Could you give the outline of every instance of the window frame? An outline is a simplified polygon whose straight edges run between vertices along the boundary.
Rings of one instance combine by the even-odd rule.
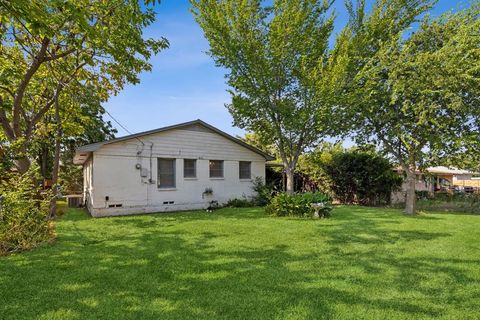
[[[183,161],[183,175],[184,179],[196,179],[197,177],[197,159],[184,158]],[[192,161],[193,163],[193,176],[187,176],[186,173],[186,161]]]
[[[239,180],[251,180],[252,173],[251,172],[252,162],[250,161],[239,161]],[[242,164],[247,164],[248,166],[248,177],[242,177]]]
[[[224,170],[225,172],[224,164],[224,160],[209,160],[209,178],[212,179],[224,179],[225,174]],[[220,163],[221,167],[221,176],[212,176],[212,169],[211,164],[212,162],[216,162]]]
[[[161,157],[157,158],[157,188],[160,189],[175,189],[176,187],[176,158],[168,158]],[[160,174],[161,176],[160,167],[161,160],[168,160],[172,162],[173,164],[173,186],[162,186],[161,183]]]

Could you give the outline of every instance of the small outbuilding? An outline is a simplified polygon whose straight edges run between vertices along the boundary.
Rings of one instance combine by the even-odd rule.
[[[265,181],[265,162],[275,158],[250,145],[200,120],[188,122],[79,147],[76,151],[74,163],[83,166],[84,183],[83,196],[85,206],[93,217],[158,212],[204,209],[216,203],[221,204],[231,199],[244,197],[249,198],[254,195],[253,182],[257,177]]]

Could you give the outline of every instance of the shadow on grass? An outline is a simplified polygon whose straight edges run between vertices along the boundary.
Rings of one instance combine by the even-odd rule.
[[[161,214],[139,217],[134,216],[93,220],[79,211],[64,218],[66,232],[58,237],[61,244],[1,261],[0,286],[6,290],[0,297],[6,302],[0,309],[5,319],[37,318],[172,319],[270,319],[274,318],[327,319],[338,317],[339,308],[348,314],[350,309],[370,310],[384,315],[397,314],[410,318],[439,317],[444,311],[441,303],[423,303],[432,296],[432,288],[420,285],[428,277],[445,277],[460,284],[476,280],[463,270],[451,264],[480,264],[480,260],[398,257],[399,251],[382,250],[382,246],[401,241],[410,242],[434,240],[450,236],[448,233],[389,229],[385,226],[401,223],[396,216],[378,214],[369,218],[367,209],[359,208],[349,212],[339,212],[336,225],[330,220],[312,227],[314,234],[324,234],[326,247],[299,251],[287,241],[281,244],[255,246],[241,238],[231,243],[231,236],[221,231],[223,227],[196,231],[179,228],[177,223],[228,220],[228,224],[235,223],[235,219],[251,221],[244,233],[255,226],[265,216],[257,209],[219,211],[214,214],[199,212],[175,214]],[[378,295],[377,287],[386,292],[392,294]],[[279,220],[286,223],[304,223],[300,221]],[[97,221],[102,226],[91,229]],[[401,291],[405,297],[398,296]]]

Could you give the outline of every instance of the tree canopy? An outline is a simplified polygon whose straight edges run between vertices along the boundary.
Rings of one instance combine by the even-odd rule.
[[[5,137],[16,150],[17,156],[16,165],[20,172],[25,172],[29,166],[29,157],[30,143],[40,122],[53,107],[63,91],[70,85],[94,87],[99,99],[106,100],[110,94],[116,94],[127,83],[138,83],[138,73],[152,69],[148,59],[169,44],[165,39],[143,39],[143,29],[154,21],[155,17],[152,8],[142,6],[137,0],[127,0],[91,1],[87,0],[69,1],[46,0],[42,1],[28,1],[24,0],[12,1],[0,0],[0,38],[1,42],[0,61],[0,121]]]
[[[235,125],[256,133],[264,143],[276,145],[287,176],[287,191],[293,192],[293,175],[299,156],[306,147],[312,146],[335,129],[331,124],[331,110],[336,74],[336,59],[329,54],[329,38],[332,34],[334,17],[328,13],[331,5],[331,1],[303,0],[275,0],[272,5],[265,5],[263,1],[205,0],[192,0],[193,12],[196,20],[202,28],[210,45],[209,53],[217,64],[229,70],[226,76],[232,101],[227,107],[233,117]]]
[[[352,13],[352,20],[341,36],[349,39],[338,44],[350,52],[350,69],[345,93],[342,102],[348,111],[342,116],[350,121],[352,134],[358,142],[376,142],[398,162],[406,173],[408,185],[406,213],[415,213],[415,171],[437,162],[450,153],[466,150],[467,146],[479,143],[478,116],[480,97],[480,32],[479,7],[477,3],[470,8],[456,13],[449,12],[435,19],[426,14],[414,32],[407,34],[408,29],[420,14],[427,10],[432,2],[427,0],[397,1],[378,0],[370,14],[366,14],[363,0]]]

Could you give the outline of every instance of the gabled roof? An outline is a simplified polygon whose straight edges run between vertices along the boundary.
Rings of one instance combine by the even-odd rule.
[[[246,148],[262,156],[267,160],[274,160],[274,157],[264,152],[259,149],[248,144],[243,141],[228,134],[199,119],[192,121],[178,124],[147,131],[125,136],[101,142],[85,145],[77,148],[76,151],[77,154],[88,153],[93,152],[97,150],[102,146],[118,142],[134,139],[140,138],[147,135],[154,134],[170,130],[177,129],[193,125],[200,125]],[[76,163],[83,163],[86,157],[82,162],[80,158]]]

